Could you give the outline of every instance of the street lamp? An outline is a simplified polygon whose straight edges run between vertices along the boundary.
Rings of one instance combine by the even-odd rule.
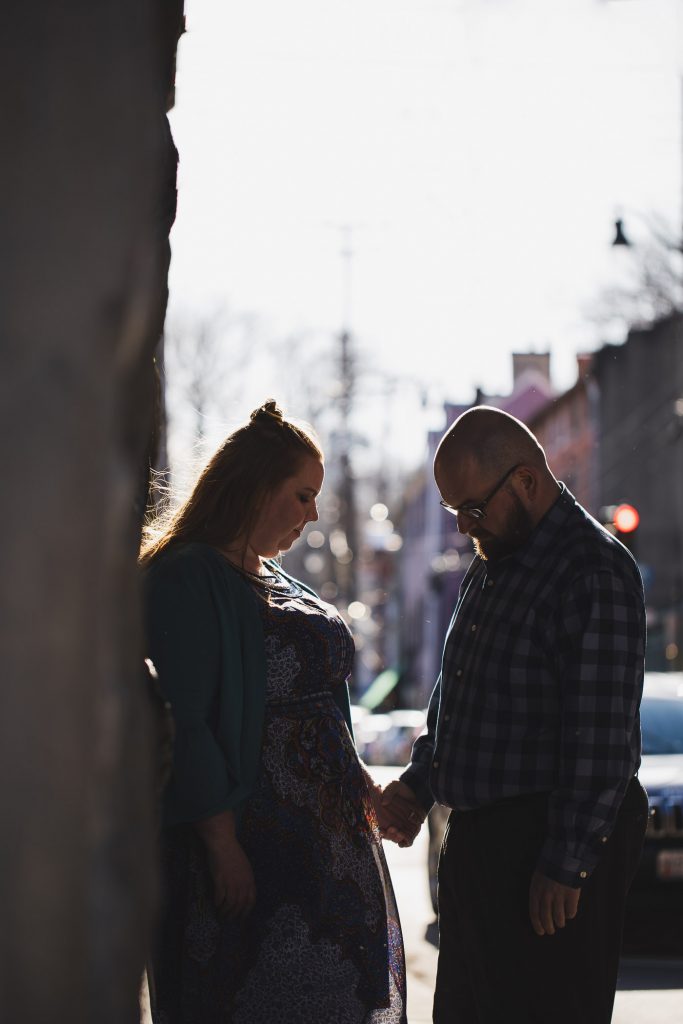
[[[649,218],[644,214],[637,211],[632,211],[641,222],[646,226],[650,237],[663,251],[683,253],[683,239],[677,240],[668,232],[661,219],[658,226],[653,218]],[[621,217],[614,220],[615,232],[611,247],[625,247],[632,248],[633,244],[626,232],[624,226],[624,221]]]
[[[619,218],[615,220],[615,236],[611,246],[623,246],[630,247],[631,243],[623,229],[623,220]]]

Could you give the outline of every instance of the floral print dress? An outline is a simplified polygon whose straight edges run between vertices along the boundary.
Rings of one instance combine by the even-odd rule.
[[[353,660],[353,641],[346,625],[334,609],[277,572],[267,580],[249,579],[260,599],[267,658],[267,689],[260,773],[239,825],[238,836],[254,871],[257,894],[256,906],[242,923],[215,915],[211,883],[203,848],[191,830],[182,830],[165,843],[166,875],[172,891],[169,905],[184,908],[176,921],[176,943],[182,951],[171,984],[176,993],[160,993],[154,1019],[159,1024],[405,1024],[405,967],[399,917],[365,777],[346,723],[334,697],[335,688],[344,686]]]

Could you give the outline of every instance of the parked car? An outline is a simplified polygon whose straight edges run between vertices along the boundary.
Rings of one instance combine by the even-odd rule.
[[[642,857],[627,901],[623,948],[626,953],[646,952],[667,955],[683,955],[683,673],[666,673],[646,672],[641,712],[643,754],[639,777],[648,794],[650,812]],[[433,905],[436,912],[436,871],[439,851],[448,814],[447,809],[435,805],[429,816],[429,838],[428,872]]]
[[[649,952],[683,956],[683,673],[647,673],[646,677],[641,712],[643,756],[639,777],[648,794],[650,811],[642,858],[627,901],[624,941],[624,952]]]

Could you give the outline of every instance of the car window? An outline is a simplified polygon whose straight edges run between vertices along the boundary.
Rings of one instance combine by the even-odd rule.
[[[683,754],[683,700],[643,698],[641,709],[641,721],[643,748],[643,754]]]

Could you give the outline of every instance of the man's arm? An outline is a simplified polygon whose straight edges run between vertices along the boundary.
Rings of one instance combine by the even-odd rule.
[[[425,731],[418,737],[413,745],[410,763],[399,779],[415,794],[416,799],[421,805],[426,815],[433,804],[434,800],[429,783],[429,778],[434,754],[436,730],[441,694],[441,685],[442,675],[440,674],[432,692],[429,703]]]
[[[560,760],[558,782],[549,799],[548,834],[539,858],[530,893],[530,915],[537,934],[550,933],[553,924],[561,928],[565,917],[573,917],[577,909],[581,886],[595,868],[612,831],[627,786],[636,769],[639,749],[639,706],[642,693],[645,628],[643,598],[634,581],[602,569],[588,577],[578,578],[566,592],[560,612],[557,658],[561,706]]]

